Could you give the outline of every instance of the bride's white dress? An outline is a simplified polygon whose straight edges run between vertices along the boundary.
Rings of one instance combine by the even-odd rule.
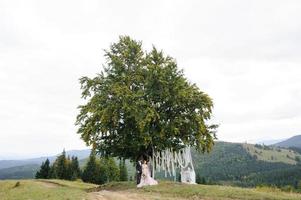
[[[142,164],[142,172],[141,179],[140,183],[136,186],[139,187],[141,187],[151,185],[157,185],[158,183],[157,181],[153,179],[150,175],[150,170],[149,172],[148,165],[146,164]]]

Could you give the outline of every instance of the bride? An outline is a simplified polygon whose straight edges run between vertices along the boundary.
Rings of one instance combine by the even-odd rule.
[[[150,172],[148,167],[147,162],[148,161],[144,160],[142,166],[142,172],[141,179],[140,183],[136,186],[139,187],[141,187],[151,185],[157,185],[158,183],[157,181],[153,179],[150,175]]]

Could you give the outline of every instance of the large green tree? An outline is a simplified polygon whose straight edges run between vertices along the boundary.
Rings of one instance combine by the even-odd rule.
[[[125,36],[120,38],[118,42],[111,45],[109,49],[105,51],[106,62],[104,66],[104,70],[94,78],[82,77],[80,80],[82,92],[82,96],[87,102],[83,105],[79,106],[80,112],[77,117],[78,132],[87,145],[91,145],[103,155],[114,156],[135,160],[139,156],[143,154],[150,155],[153,150],[163,150],[167,148],[179,149],[186,145],[194,146],[201,151],[209,151],[214,143],[216,125],[211,125],[207,122],[211,117],[213,105],[212,99],[198,88],[195,84],[190,83],[185,77],[182,71],[178,69],[176,61],[171,57],[165,55],[154,47],[148,53],[142,49],[142,43]]]

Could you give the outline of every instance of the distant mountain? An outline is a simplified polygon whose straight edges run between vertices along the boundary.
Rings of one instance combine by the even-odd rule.
[[[293,147],[301,148],[301,135],[298,135],[294,136],[288,139],[278,143],[272,145],[275,146],[282,147],[286,148]]]
[[[87,149],[83,150],[71,150],[66,152],[67,157],[69,154],[70,158],[71,156],[75,156],[78,157],[79,160],[87,158],[90,154],[91,150],[90,149]]]
[[[272,139],[270,140],[262,140],[255,143],[257,144],[272,145],[274,145],[275,144],[283,141],[287,139],[273,139],[275,140]]]
[[[29,159],[19,160],[0,160],[0,169],[15,167],[19,166],[30,165],[41,165],[41,163],[45,161],[47,158],[51,161],[50,162],[54,161],[59,154],[57,155],[46,157],[42,157]],[[79,160],[89,157],[90,151],[89,149],[84,149],[86,150],[74,150],[66,151],[66,155],[71,157],[72,156],[77,156]]]
[[[8,168],[0,169],[0,180],[3,179],[23,179],[34,178],[36,173],[40,166],[41,165],[33,164],[28,164],[30,165],[19,166]]]
[[[19,160],[0,160],[0,179],[29,179],[34,178],[35,174],[39,168],[42,162],[44,162],[47,158],[52,162],[56,159],[59,154],[57,155],[46,157],[42,157],[29,159]],[[71,157],[73,156],[77,156],[81,165],[83,166],[86,160],[89,155],[91,150],[87,149],[85,150],[74,150],[66,151],[66,155]]]

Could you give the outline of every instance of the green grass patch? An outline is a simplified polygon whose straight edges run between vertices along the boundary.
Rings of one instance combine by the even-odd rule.
[[[0,199],[3,200],[45,200],[82,200],[86,198],[87,194],[86,190],[96,186],[96,185],[79,182],[74,181],[74,182],[69,181],[57,180],[10,180],[6,181],[0,181]],[[19,184],[16,183],[19,182]]]
[[[294,165],[298,162],[296,162],[296,157],[299,156],[300,156],[300,154],[291,150],[282,148],[274,147],[269,147],[265,149],[262,145],[262,148],[257,148],[255,145],[251,144],[243,144],[243,146],[251,155],[256,157],[257,160],[260,160],[268,162],[281,162]]]

